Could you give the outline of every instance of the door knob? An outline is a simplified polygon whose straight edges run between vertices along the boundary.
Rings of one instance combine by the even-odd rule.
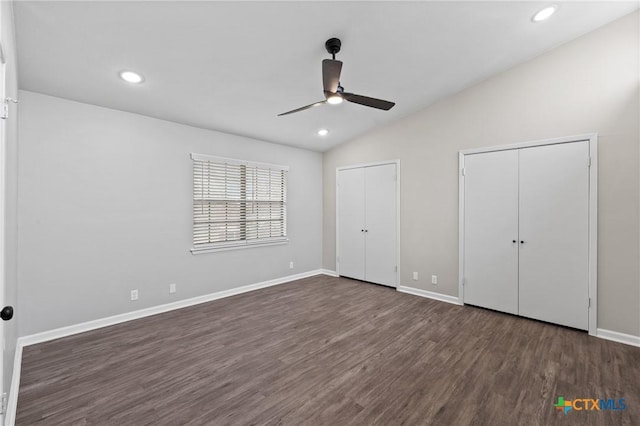
[[[521,239],[520,244],[524,244],[524,241],[522,240]]]
[[[512,240],[512,243],[516,243],[517,241],[516,240]]]
[[[361,232],[364,232],[364,229],[361,229]]]
[[[5,321],[11,320],[13,317],[14,311],[12,306],[5,306],[0,312],[0,318]]]

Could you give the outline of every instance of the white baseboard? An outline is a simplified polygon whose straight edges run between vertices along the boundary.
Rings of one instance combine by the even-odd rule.
[[[318,269],[298,274],[283,277],[222,291],[187,299],[116,315],[47,331],[26,336],[20,338],[25,346],[39,343],[89,331],[137,319],[203,303],[248,292],[313,276],[323,274],[322,270]]]
[[[332,270],[324,269],[322,269],[320,270],[322,274],[334,277],[338,277],[339,276],[337,272]]]
[[[604,329],[598,328],[596,336],[600,338],[604,339],[634,346],[640,347],[640,336],[638,336],[622,333]]]
[[[638,336],[622,333],[604,329],[598,328],[596,336],[600,338],[616,342],[630,345],[640,347],[640,336]],[[463,305],[457,297],[442,294],[404,286],[398,286],[397,291],[418,296],[429,298],[454,304]]]
[[[109,326],[194,305],[281,284],[317,275],[338,276],[333,270],[318,269],[302,273],[283,277],[231,289],[192,298],[121,314],[47,331],[21,337],[17,339],[14,361],[14,367],[5,417],[5,426],[13,426],[15,422],[19,388],[23,347]]]
[[[410,287],[402,286],[398,286],[397,291],[413,295],[432,299],[458,305],[462,305],[458,297],[443,294]]]

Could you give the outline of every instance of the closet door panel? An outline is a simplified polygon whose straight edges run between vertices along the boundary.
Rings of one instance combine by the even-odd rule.
[[[587,141],[520,149],[519,153],[520,171],[520,237],[520,241],[519,302],[520,315],[581,329],[588,329],[588,255],[589,203],[589,146]]]
[[[397,235],[396,222],[397,211],[396,200],[396,164],[387,164],[365,168],[365,226],[366,254],[365,258],[366,266],[365,279],[370,282],[397,287],[396,256]]]
[[[518,152],[514,150],[465,155],[464,255],[464,303],[480,306],[514,314],[518,314],[518,243],[513,241],[518,239]]]
[[[365,235],[364,231],[365,223],[365,193],[364,168],[342,170],[338,172],[338,220],[339,232],[338,251],[339,275],[362,280],[365,280]]]

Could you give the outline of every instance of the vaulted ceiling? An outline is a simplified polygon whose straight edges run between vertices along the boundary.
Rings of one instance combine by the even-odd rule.
[[[417,111],[441,99],[638,9],[638,1],[557,2],[559,11],[544,23],[531,23],[532,15],[550,2],[530,1],[412,2],[388,1],[323,2],[169,1],[18,1],[15,5],[16,31],[20,88],[79,101],[191,125],[319,151],[326,150],[384,124]],[[387,112],[352,104],[329,105],[278,118],[279,113],[324,99],[322,91],[321,60],[329,57],[323,43],[332,36],[342,39],[342,50],[336,57],[344,63],[341,82],[347,91],[394,101],[398,104]],[[117,75],[126,68],[141,73],[146,80],[140,85],[125,84]],[[315,131],[327,128],[330,134],[321,138]]]

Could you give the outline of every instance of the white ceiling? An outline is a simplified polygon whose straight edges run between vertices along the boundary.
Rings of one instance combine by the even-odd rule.
[[[531,24],[532,15],[549,1],[455,2],[307,2],[184,2],[19,1],[15,5],[16,31],[20,88],[191,125],[321,151],[351,139],[374,128],[424,108],[431,103],[638,9],[638,1],[610,1],[558,2],[559,10],[548,22]],[[321,80],[321,60],[329,57],[323,46],[326,39],[336,36],[344,43],[337,59],[344,61],[341,83],[347,91],[397,102],[395,107],[387,112],[348,103],[317,108],[282,117],[275,115],[323,99]],[[123,83],[117,76],[123,68],[143,73],[146,82],[138,86]],[[320,128],[328,128],[331,134],[322,138],[315,133]]]

